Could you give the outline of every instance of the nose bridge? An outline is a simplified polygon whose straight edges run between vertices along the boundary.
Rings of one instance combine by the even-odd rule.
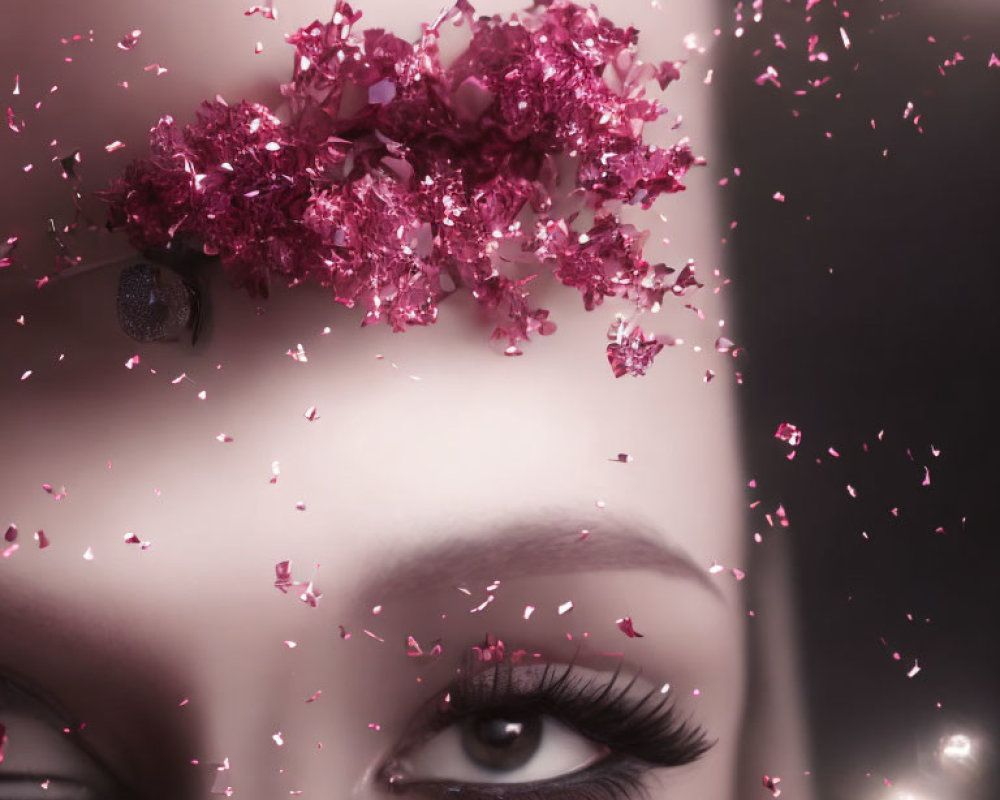
[[[299,635],[293,648],[272,629],[263,637],[246,628],[244,634],[216,644],[210,673],[206,675],[201,690],[203,790],[205,798],[223,796],[230,787],[238,800],[272,800],[277,797],[304,797],[343,800],[381,795],[371,778],[392,745],[394,726],[380,723],[386,697],[379,697],[378,667],[359,654],[357,648],[320,636]]]

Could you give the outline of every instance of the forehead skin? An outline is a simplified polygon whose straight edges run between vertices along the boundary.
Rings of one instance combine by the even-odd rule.
[[[521,523],[570,547],[617,536],[633,525],[685,552],[696,567],[745,564],[730,362],[711,348],[723,310],[708,290],[696,298],[708,322],[674,302],[646,328],[683,337],[687,344],[666,350],[646,378],[614,380],[603,352],[611,307],[586,315],[574,294],[541,278],[533,296],[552,311],[559,332],[531,344],[522,358],[504,358],[486,344],[492,324],[460,297],[444,302],[438,324],[397,336],[381,328],[363,329],[321,289],[276,290],[268,302],[254,302],[211,275],[212,329],[203,344],[137,345],[119,332],[115,315],[116,268],[98,270],[33,289],[53,250],[40,232],[48,216],[66,217],[66,184],[46,174],[51,136],[83,148],[86,186],[93,190],[144,147],[144,130],[167,110],[179,118],[214,92],[267,100],[261,87],[286,78],[288,61],[274,23],[248,22],[223,3],[192,6],[189,15],[158,4],[83,12],[74,4],[49,3],[69,33],[95,28],[92,62],[64,73],[54,110],[2,160],[4,184],[26,187],[0,196],[6,229],[22,236],[17,265],[0,274],[4,345],[0,350],[0,438],[8,465],[0,490],[0,512],[21,527],[21,549],[0,564],[0,626],[5,642],[0,666],[55,695],[93,730],[94,746],[129,777],[145,783],[187,761],[231,762],[238,796],[255,800],[295,788],[370,794],[367,778],[392,747],[413,708],[446,683],[455,658],[489,631],[564,660],[582,640],[589,652],[620,651],[652,680],[672,682],[682,707],[719,742],[701,763],[663,776],[663,797],[724,799],[731,796],[743,698],[743,613],[735,582],[727,573],[714,580],[721,598],[692,581],[636,569],[507,578],[489,609],[470,615],[483,596],[490,541]],[[647,257],[718,265],[709,175],[695,173],[686,196],[666,199],[640,222],[652,229]],[[481,562],[464,574],[450,572],[403,596],[379,581],[387,566],[454,539],[483,542]],[[693,2],[686,18],[655,15],[637,4],[615,20],[640,24],[649,58],[677,58],[684,33],[712,30],[707,11]],[[62,52],[15,12],[23,86],[38,94]],[[685,132],[710,149],[710,101],[700,81],[679,84],[672,104],[686,116]],[[407,36],[437,12],[432,3],[366,7],[363,25],[387,25]],[[111,55],[170,67],[122,103],[107,76],[119,74]],[[315,609],[274,591],[274,564],[286,560],[324,595]],[[403,653],[406,636],[445,642],[445,658],[420,670]],[[90,260],[126,253],[124,242],[92,230],[73,243]],[[134,27],[145,31],[136,52],[110,54],[110,41]],[[282,17],[281,31],[329,12],[323,5]],[[614,622],[630,614],[644,639],[627,639]],[[104,155],[103,145],[118,138],[128,143],[125,153]],[[53,545],[38,551],[30,534],[44,528]],[[122,542],[127,531],[152,544],[146,552]],[[21,167],[38,161],[39,180],[29,182]],[[302,343],[308,362],[285,355]],[[262,57],[250,57],[256,39],[266,41]],[[575,608],[564,617],[554,609],[569,599]],[[288,742],[282,750],[270,738],[280,729]],[[529,602],[539,609],[529,622],[521,612]],[[701,379],[709,367],[720,374],[712,384]],[[390,596],[378,617],[370,608]],[[303,703],[319,688],[322,701]]]

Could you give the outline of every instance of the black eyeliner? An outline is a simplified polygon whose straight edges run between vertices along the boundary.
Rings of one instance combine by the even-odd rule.
[[[635,700],[629,697],[641,674],[632,675],[623,685],[621,661],[609,679],[581,674],[574,660],[567,664],[520,662],[509,658],[484,664],[472,650],[456,680],[417,717],[415,729],[381,773],[392,790],[434,798],[460,796],[466,800],[579,800],[628,800],[644,793],[643,776],[655,767],[679,767],[696,761],[714,745],[700,727],[679,716],[670,697],[650,702],[660,690],[653,688]],[[528,783],[460,783],[455,780],[408,778],[394,768],[437,733],[470,716],[492,715],[542,715],[552,717],[591,741],[606,746],[608,754],[584,768],[564,776]],[[532,668],[542,671],[540,677],[531,677]]]

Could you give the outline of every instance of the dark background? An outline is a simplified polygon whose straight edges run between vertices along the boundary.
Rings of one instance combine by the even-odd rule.
[[[748,468],[757,478],[762,507],[785,505],[791,524],[806,690],[813,737],[813,776],[821,798],[959,800],[1000,797],[995,743],[1000,732],[1000,557],[997,499],[1000,492],[995,382],[999,358],[997,231],[1000,226],[1000,68],[987,68],[991,51],[1000,55],[1000,3],[820,2],[806,19],[805,0],[767,7],[761,23],[744,20],[746,34],[728,45],[727,62],[717,76],[728,99],[723,113],[732,161],[743,173],[722,188],[737,226],[727,244],[742,337],[743,403]],[[944,773],[935,754],[941,737],[954,732],[975,733],[982,748],[978,766]],[[779,422],[791,421],[804,432],[794,460],[773,434]],[[830,61],[808,61],[806,40],[814,32]],[[753,81],[770,63],[778,70],[781,88]],[[825,74],[831,81],[798,97],[793,92]],[[922,131],[902,114],[911,100]],[[938,71],[959,50],[966,60]],[[849,51],[841,42],[841,24],[852,38]],[[774,47],[774,32],[779,31],[788,50]],[[922,672],[907,678],[915,659]]]

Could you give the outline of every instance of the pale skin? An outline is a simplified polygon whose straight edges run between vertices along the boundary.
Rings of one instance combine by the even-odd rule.
[[[553,312],[559,332],[531,344],[522,358],[506,358],[486,342],[492,325],[463,298],[446,301],[437,325],[396,335],[381,327],[360,329],[358,313],[338,307],[320,288],[277,288],[267,302],[251,299],[210,274],[211,328],[201,343],[136,344],[116,323],[117,266],[91,270],[36,290],[31,279],[54,253],[38,222],[65,212],[66,183],[25,179],[21,152],[1,160],[5,178],[19,180],[25,191],[2,193],[4,230],[21,232],[20,267],[1,273],[4,345],[0,348],[3,450],[8,468],[0,489],[0,513],[19,525],[19,548],[0,563],[0,671],[54,700],[87,730],[69,737],[39,725],[26,710],[6,709],[7,755],[0,773],[104,781],[84,749],[141,797],[205,797],[213,786],[250,800],[287,795],[374,797],[387,791],[377,778],[419,707],[448,686],[467,651],[489,634],[559,665],[575,659],[606,679],[617,666],[655,688],[667,683],[681,717],[701,726],[715,746],[692,765],[652,770],[644,781],[652,798],[719,800],[761,792],[760,774],[770,769],[792,787],[807,767],[784,720],[794,713],[794,691],[766,718],[746,719],[749,623],[742,585],[729,570],[747,566],[748,547],[735,419],[733,361],[711,349],[725,313],[715,278],[695,300],[707,321],[674,303],[648,326],[681,338],[643,378],[614,379],[603,351],[613,307],[586,314],[573,293],[542,279],[534,296]],[[113,139],[128,140],[132,158],[142,152],[142,131],[169,109],[180,118],[202,98],[220,91],[231,99],[288,75],[278,28],[217,3],[191,12],[180,26],[177,6],[84,10],[49,2],[70,31],[92,27],[103,34],[102,58],[118,59],[109,38],[142,27],[142,58],[172,68],[153,89],[132,90],[126,110],[101,64],[88,67],[108,85],[87,95],[88,122],[71,126],[69,103],[43,119],[85,152],[88,185],[96,189],[121,166],[99,148]],[[691,191],[641,218],[662,258],[721,266],[709,173],[690,179]],[[668,51],[650,57],[681,57],[680,37],[694,29],[709,38],[713,20],[700,3],[680,16],[637,7],[614,21],[634,23]],[[679,84],[670,104],[691,120],[683,132],[711,148],[711,97],[699,80]],[[19,11],[14,26],[27,41],[16,67],[26,81],[54,63],[52,39],[33,30],[34,11]],[[405,36],[438,11],[435,3],[366,6],[363,25],[387,25]],[[99,231],[80,233],[73,246],[91,262],[128,255],[127,243]],[[314,608],[274,588],[275,564],[284,561],[322,596]],[[535,762],[543,778],[558,777],[575,758],[553,744]],[[282,10],[282,31],[329,13],[324,3]],[[787,680],[781,627],[765,617],[777,680]],[[442,776],[461,784],[467,764],[459,750],[442,757]],[[433,662],[406,656],[409,635],[426,650],[440,639],[443,653]],[[627,615],[643,638],[628,638],[615,622]],[[40,528],[52,542],[41,550],[31,535]],[[257,39],[267,40],[261,57],[247,51]],[[308,362],[285,355],[302,343]],[[461,544],[459,557],[440,550],[448,542]],[[214,766],[227,759],[231,769],[217,779]],[[150,545],[126,544],[127,532]],[[37,137],[22,145],[46,150]]]

